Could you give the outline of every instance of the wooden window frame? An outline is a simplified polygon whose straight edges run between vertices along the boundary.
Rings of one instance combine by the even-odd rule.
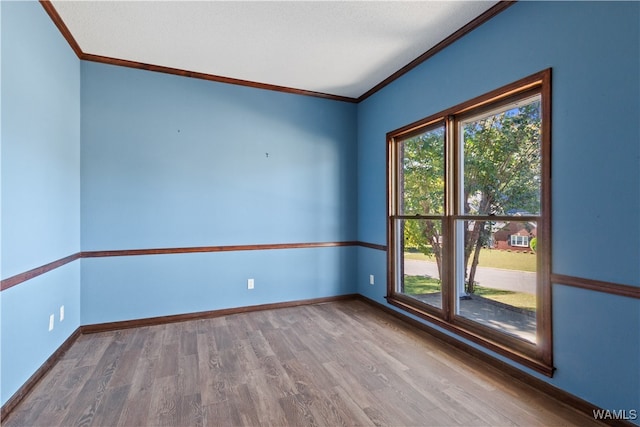
[[[551,69],[547,69],[388,133],[387,142],[387,259],[388,266],[387,297],[388,303],[405,311],[543,374],[552,377],[554,372],[552,336],[551,263]],[[454,244],[453,232],[456,220],[491,220],[495,217],[461,214],[458,205],[458,160],[459,156],[458,125],[461,120],[536,94],[541,97],[541,207],[539,215],[511,217],[513,221],[536,221],[538,234],[537,259],[537,273],[536,344],[519,339],[455,314],[455,281],[451,280],[442,286],[442,309],[434,307],[396,291],[396,273],[398,252],[396,223],[403,219],[442,219],[443,234],[447,237],[443,245],[443,253],[447,253]],[[398,213],[400,192],[398,188],[399,167],[397,146],[399,141],[405,140],[445,124],[445,179],[446,185],[443,215],[417,215],[405,216]],[[450,278],[455,256],[449,255],[443,257],[443,276]]]

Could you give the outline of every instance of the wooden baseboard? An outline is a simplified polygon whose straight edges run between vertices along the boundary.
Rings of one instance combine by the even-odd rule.
[[[358,299],[430,335],[447,345],[477,359],[482,362],[522,383],[546,394],[573,409],[593,418],[593,411],[599,408],[582,399],[528,374],[519,369],[435,329],[424,323],[420,322],[386,306],[359,294],[348,294],[338,296],[283,302],[209,311],[185,314],[81,326],[72,333],[65,341],[6,403],[1,407],[0,423],[4,421],[9,415],[82,334],[87,334],[131,328],[210,318],[249,312],[276,309],[354,299]],[[603,420],[604,425],[636,427],[633,423],[623,420]]]
[[[324,303],[345,300],[357,299],[356,293],[336,296],[292,301],[234,308],[159,317],[81,326],[74,331],[71,335],[19,389],[12,396],[1,408],[0,423],[4,421],[9,415],[66,352],[81,335],[123,329],[156,325],[224,316],[234,314],[291,307]]]
[[[77,328],[58,348],[15,393],[14,393],[0,409],[0,422],[1,424],[17,406],[31,391],[35,386],[49,371],[69,349],[81,335],[81,328]]]
[[[450,336],[424,323],[418,321],[358,293],[357,298],[406,323],[413,327],[426,333],[447,345],[463,352],[494,368],[520,382],[544,393],[574,410],[593,418],[593,411],[600,408],[576,396],[535,377],[482,351]],[[637,427],[634,423],[623,420],[601,420],[602,424],[614,426]]]
[[[276,309],[344,300],[352,299],[356,299],[356,294],[349,294],[345,295],[319,298],[249,306],[183,314],[130,320],[88,325],[82,326],[81,330],[83,334],[87,334],[132,328],[160,325],[164,324],[219,317],[234,314]]]

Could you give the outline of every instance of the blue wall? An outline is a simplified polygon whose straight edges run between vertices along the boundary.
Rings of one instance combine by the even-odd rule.
[[[1,2],[1,65],[2,69],[1,162],[1,275],[4,279],[80,251],[80,62],[38,2]],[[0,390],[2,405],[25,382],[80,324],[80,264],[78,261],[4,291],[0,294],[2,359],[1,364],[2,376]],[[50,313],[55,315],[54,331],[48,331]],[[65,320],[59,322],[60,305],[65,305]]]
[[[386,186],[385,133],[549,67],[553,68],[552,182],[553,262],[554,273],[640,286],[640,220],[640,143],[639,30],[640,4],[636,2],[519,2],[360,104],[358,112],[358,154],[359,240],[385,245]],[[557,371],[551,383],[595,404],[608,409],[640,409],[640,301],[562,286],[555,284],[553,306],[554,355]],[[359,249],[358,292],[384,304],[386,283],[381,280],[372,287],[360,278],[378,268],[385,258],[384,252]]]
[[[82,259],[82,324],[94,324],[122,320],[145,318],[299,300],[355,293],[352,267],[356,265],[357,249],[352,247],[272,250],[120,257]],[[247,290],[247,278],[255,278],[255,289]]]
[[[87,62],[82,63],[82,251],[96,250],[347,241],[356,239],[356,105]],[[352,279],[356,258],[356,248],[327,248],[270,251],[87,259],[82,260],[82,320],[84,324],[337,295],[356,292]],[[256,278],[256,290],[247,291],[247,278]]]
[[[2,62],[1,159],[2,221],[0,275],[4,279],[79,251],[360,240],[385,245],[386,132],[548,67],[553,67],[553,271],[557,273],[640,286],[640,175],[639,3],[520,2],[358,105],[344,103],[78,61],[40,5],[35,2],[0,2]],[[2,362],[1,399],[3,404],[79,325],[346,294],[356,292],[385,304],[386,253],[368,248],[326,248],[95,258],[79,260],[0,293]],[[554,284],[554,352],[557,374],[549,382],[603,408],[640,409],[640,305],[638,301]],[[54,332],[47,332],[49,314],[57,314]],[[60,304],[67,310],[65,322],[57,319]],[[245,289],[248,277],[257,280],[254,291]],[[369,285],[369,274],[375,274],[376,284]]]

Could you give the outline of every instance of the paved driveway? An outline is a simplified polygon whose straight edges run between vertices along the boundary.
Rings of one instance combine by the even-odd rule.
[[[484,267],[478,267],[476,273],[476,282],[483,287],[527,293],[535,295],[536,283],[536,274],[532,272],[528,272]],[[427,275],[433,277],[438,277],[437,266],[435,262],[406,259],[404,266],[406,275]]]

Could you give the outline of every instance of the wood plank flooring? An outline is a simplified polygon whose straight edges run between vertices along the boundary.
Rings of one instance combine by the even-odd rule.
[[[222,317],[87,335],[83,335],[6,420],[5,426],[342,426],[368,425],[407,426],[505,426],[600,425],[593,420],[480,362],[457,350],[452,349],[361,301],[351,300],[322,304],[231,315]]]

